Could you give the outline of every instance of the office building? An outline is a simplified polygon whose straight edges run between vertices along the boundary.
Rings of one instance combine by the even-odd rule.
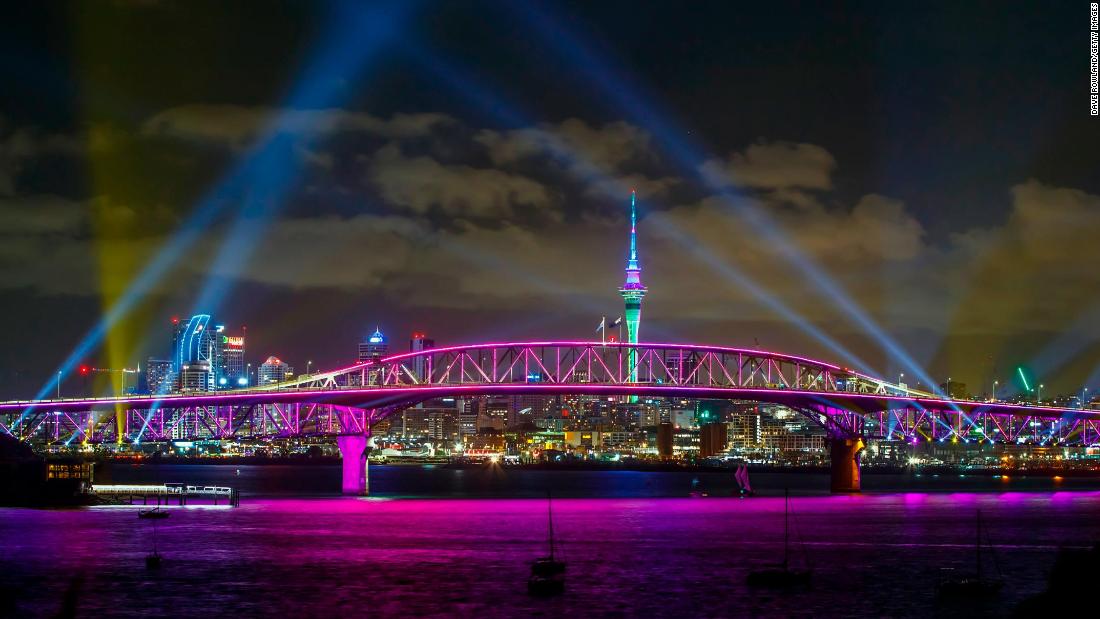
[[[375,331],[364,340],[358,344],[358,354],[357,358],[359,363],[370,361],[377,361],[388,354],[388,340],[377,326]]]
[[[171,359],[159,359],[150,357],[147,361],[145,372],[146,390],[152,394],[164,394],[173,392],[175,388],[176,377],[173,368]]]
[[[262,385],[273,384],[283,382],[287,380],[293,376],[293,371],[289,364],[274,356],[269,356],[265,362],[260,365],[257,371],[257,384]]]
[[[435,344],[434,340],[427,337],[425,333],[421,332],[414,332],[410,340],[410,352],[418,352],[434,348]],[[418,381],[425,381],[429,379],[427,373],[428,367],[427,358],[424,356],[417,356],[410,361],[411,368]]]

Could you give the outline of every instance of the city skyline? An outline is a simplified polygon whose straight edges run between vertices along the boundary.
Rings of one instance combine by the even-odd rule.
[[[1100,64],[1100,3],[885,2],[556,0],[55,0],[5,4],[0,26],[0,228],[0,616],[671,617],[1085,616],[1097,605],[1081,593],[1100,571]]]
[[[523,44],[490,25],[470,23],[467,11],[446,8],[429,18],[380,8],[363,19],[418,36],[380,61],[372,48],[349,53],[337,44],[356,16],[305,10],[290,16],[220,15],[215,28],[201,11],[184,16],[169,4],[88,4],[84,19],[117,25],[76,35],[56,10],[33,6],[5,43],[41,65],[29,89],[73,94],[4,104],[0,185],[10,243],[2,291],[11,322],[22,325],[0,355],[0,376],[13,397],[37,390],[108,319],[104,336],[78,358],[99,367],[121,367],[150,356],[164,316],[209,312],[252,327],[255,349],[331,367],[346,358],[346,341],[380,321],[394,334],[425,330],[451,342],[584,336],[596,316],[619,314],[607,291],[620,282],[608,265],[621,260],[622,200],[632,186],[638,190],[639,235],[648,252],[647,279],[661,284],[646,298],[647,341],[704,341],[801,353],[878,373],[961,380],[976,391],[1029,366],[1051,389],[1066,392],[1095,382],[1100,371],[1092,252],[1100,190],[1087,162],[1086,117],[1062,113],[1079,78],[1072,62],[1039,65],[1030,54],[1069,59],[1076,22],[1068,13],[1019,7],[996,12],[1001,29],[1034,28],[1042,42],[1013,41],[1003,48],[1011,63],[968,54],[966,63],[949,63],[950,52],[1004,44],[982,27],[963,43],[954,33],[990,18],[972,7],[949,12],[942,7],[866,13],[867,29],[824,8],[699,8],[705,19],[660,8],[619,12],[615,7],[504,7],[530,35]],[[194,37],[217,39],[220,27],[236,27],[256,50],[311,60],[256,72],[252,58],[226,54],[223,68],[185,88],[157,75],[190,75]],[[674,44],[689,26],[712,34],[723,23],[730,36],[700,36],[698,80],[670,69],[690,60]],[[530,44],[541,58],[566,58],[576,69],[545,65],[546,80],[515,47]],[[936,92],[950,92],[955,121],[945,124]],[[128,19],[148,24],[138,36],[111,34]],[[1037,80],[1047,87],[1021,93],[1006,78]],[[761,47],[759,32],[772,32],[793,46]],[[806,49],[815,50],[819,77],[803,73]],[[946,73],[926,75],[914,58],[928,58]],[[85,53],[90,63],[65,62],[70,47]],[[456,38],[443,22],[484,36]],[[477,58],[524,58],[522,68]],[[664,29],[626,27],[633,22],[667,24]],[[99,36],[128,43],[97,46]],[[571,97],[546,85],[567,84]],[[453,98],[425,97],[441,88]],[[862,53],[880,44],[888,53]]]

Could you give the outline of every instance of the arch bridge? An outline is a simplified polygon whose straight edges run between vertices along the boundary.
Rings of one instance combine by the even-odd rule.
[[[0,402],[0,430],[24,440],[52,443],[127,441],[133,442],[207,438],[220,439],[335,435],[345,458],[345,490],[366,492],[366,442],[373,424],[392,413],[432,398],[492,395],[584,395],[600,397],[634,396],[742,400],[784,405],[824,427],[831,443],[834,491],[859,490],[859,454],[865,437],[913,441],[1009,442],[1048,445],[1100,444],[1100,411],[949,399],[889,382],[827,362],[777,352],[691,344],[536,341],[454,346],[407,353],[295,378],[288,382],[239,390],[144,396]]]

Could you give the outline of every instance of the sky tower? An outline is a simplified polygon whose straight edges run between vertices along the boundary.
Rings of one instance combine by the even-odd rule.
[[[619,291],[625,302],[624,318],[626,323],[627,331],[626,342],[630,344],[637,344],[640,324],[641,302],[647,291],[640,279],[640,267],[637,256],[636,229],[636,192],[632,189],[631,200],[631,209],[630,250],[625,272],[625,282]],[[637,351],[633,347],[628,353],[628,365],[631,382],[637,382]]]

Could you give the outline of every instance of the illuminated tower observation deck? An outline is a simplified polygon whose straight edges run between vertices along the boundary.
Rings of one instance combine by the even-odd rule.
[[[631,203],[630,251],[625,271],[625,282],[619,291],[625,302],[624,319],[626,323],[627,333],[626,341],[630,344],[638,344],[642,298],[647,294],[647,288],[643,285],[640,279],[641,270],[637,255],[636,228],[636,192],[632,190]],[[637,349],[630,349],[628,353],[628,362],[629,374],[631,382],[637,382]]]

